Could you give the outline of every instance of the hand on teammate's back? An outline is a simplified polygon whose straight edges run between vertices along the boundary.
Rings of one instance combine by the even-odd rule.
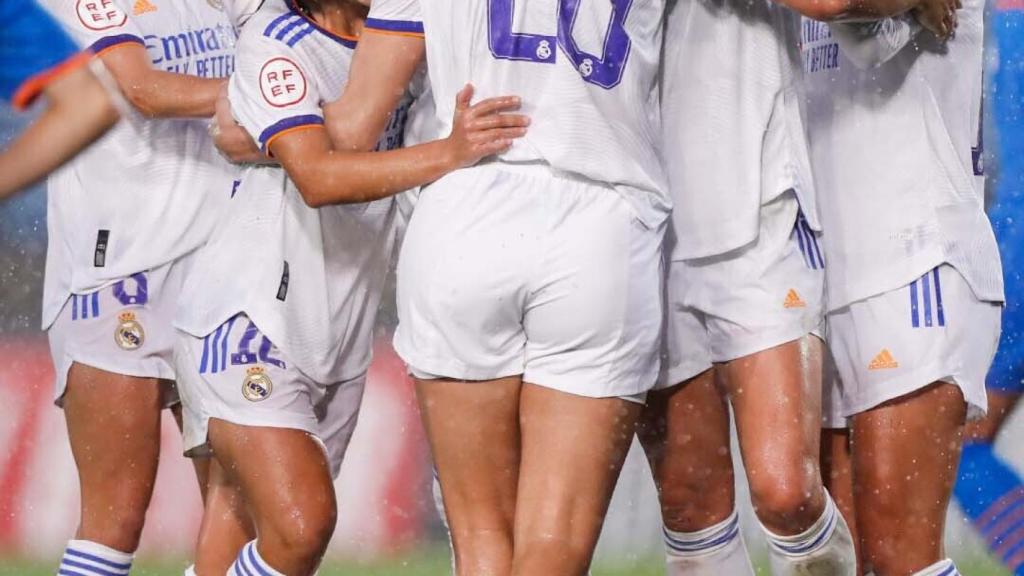
[[[468,83],[457,95],[452,131],[447,140],[455,165],[462,167],[472,166],[484,158],[504,152],[512,146],[513,141],[524,136],[530,123],[529,116],[511,113],[520,109],[521,99],[517,96],[506,96],[490,98],[471,105],[474,88]]]
[[[914,15],[923,26],[941,39],[947,39],[953,36],[958,24],[956,11],[962,8],[962,0],[922,0],[914,10]]]

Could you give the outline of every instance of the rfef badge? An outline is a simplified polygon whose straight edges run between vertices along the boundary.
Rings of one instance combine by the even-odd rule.
[[[124,311],[118,315],[118,325],[115,331],[114,337],[115,341],[120,348],[129,351],[135,350],[141,347],[145,340],[145,333],[143,327],[136,318],[135,314],[130,311]]]

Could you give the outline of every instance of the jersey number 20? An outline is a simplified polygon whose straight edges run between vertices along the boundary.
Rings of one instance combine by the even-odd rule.
[[[561,48],[585,81],[607,89],[620,84],[631,47],[631,42],[624,25],[634,0],[611,0],[612,10],[611,19],[603,45],[604,53],[598,56],[581,50],[573,37],[573,28],[582,0],[558,0],[558,19],[557,36],[513,32],[513,15],[515,0],[489,0],[489,49],[496,58],[551,64],[556,62],[556,46]]]

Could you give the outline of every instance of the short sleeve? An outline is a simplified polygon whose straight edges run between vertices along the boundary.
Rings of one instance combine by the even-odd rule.
[[[78,46],[52,18],[33,0],[4,0],[0,5],[0,98],[19,108],[26,106],[51,82],[62,74],[86,63],[89,56],[80,51]]]
[[[133,20],[133,13],[143,14],[155,10],[150,0],[139,0],[128,10],[129,3],[124,0],[42,0],[44,4],[78,43],[88,48],[97,55],[101,55],[105,51],[130,43],[144,46],[143,35]]]
[[[369,15],[365,24],[365,28],[378,32],[422,37],[424,33],[420,0],[373,0]]]
[[[244,30],[237,50],[236,69],[229,82],[229,98],[235,118],[259,144],[264,151],[269,153],[269,148],[274,139],[292,131],[322,126],[324,122],[320,103],[321,99],[314,78],[309,75],[310,67],[304,65],[299,53],[281,42],[263,38],[255,30]]]

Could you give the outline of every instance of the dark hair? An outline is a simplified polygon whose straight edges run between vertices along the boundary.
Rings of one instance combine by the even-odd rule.
[[[293,0],[297,8],[306,15],[312,17],[313,13],[316,12],[321,11],[322,7],[320,0]]]

